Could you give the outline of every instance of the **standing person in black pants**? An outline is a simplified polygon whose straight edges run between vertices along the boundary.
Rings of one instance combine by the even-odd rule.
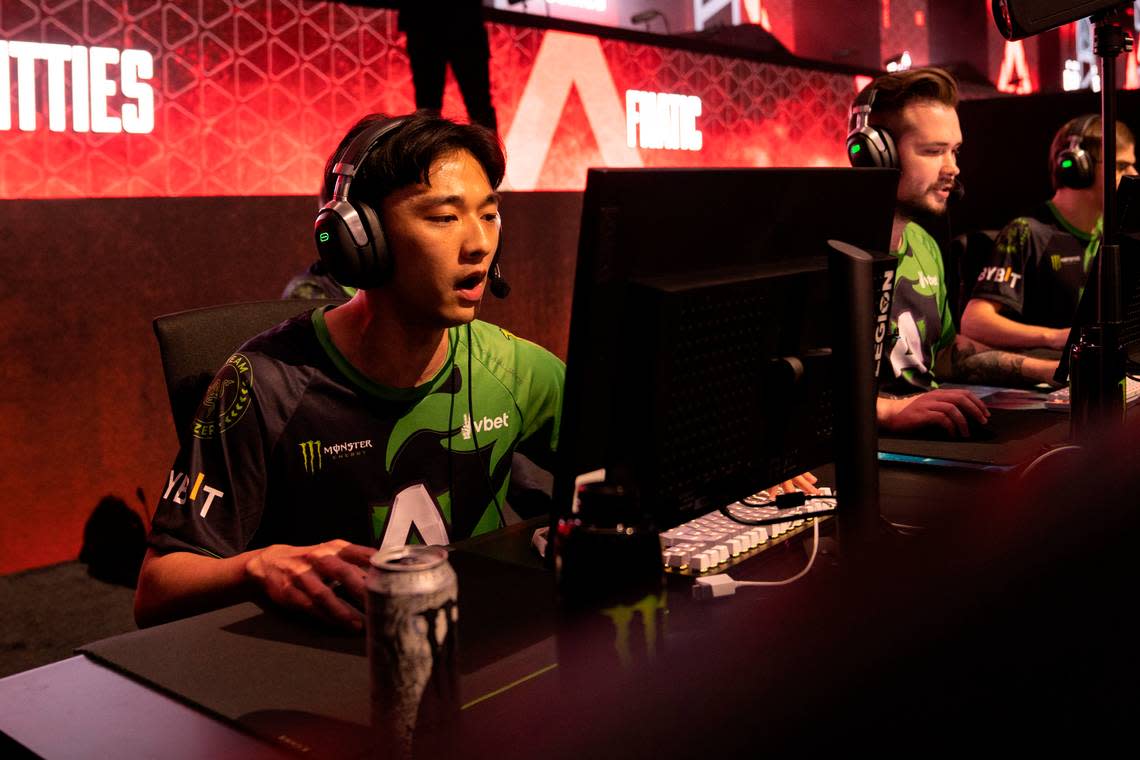
[[[489,70],[490,53],[488,36],[484,25],[481,0],[401,0],[397,27],[406,34],[406,47],[411,65],[417,109],[441,110],[446,68],[449,62],[462,95],[470,121],[497,132],[497,120],[491,100]]]

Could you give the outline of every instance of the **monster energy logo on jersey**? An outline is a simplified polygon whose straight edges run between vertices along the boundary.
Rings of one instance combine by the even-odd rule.
[[[314,473],[322,468],[323,462],[321,451],[321,442],[310,440],[299,444],[302,456],[304,469],[306,473]]]
[[[320,440],[310,440],[298,444],[301,450],[302,462],[305,472],[312,474],[323,469],[323,461],[326,456],[335,461],[362,455],[373,448],[373,443],[371,439],[337,443],[325,446]]]

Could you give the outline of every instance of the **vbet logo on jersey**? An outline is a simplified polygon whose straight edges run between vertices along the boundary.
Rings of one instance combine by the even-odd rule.
[[[934,290],[938,288],[939,280],[938,275],[928,275],[923,272],[919,272],[919,283],[920,287]]]
[[[320,440],[311,440],[302,442],[298,444],[301,453],[303,466],[306,473],[313,474],[323,469],[325,456],[333,461],[345,459],[362,455],[367,451],[373,448],[373,442],[370,438],[357,441],[336,443],[324,446]]]
[[[493,418],[484,416],[480,419],[475,421],[473,426],[470,416],[466,412],[463,416],[463,423],[461,429],[461,435],[464,440],[470,440],[472,437],[472,428],[476,434],[494,429],[509,428],[509,412],[504,412],[498,416]]]

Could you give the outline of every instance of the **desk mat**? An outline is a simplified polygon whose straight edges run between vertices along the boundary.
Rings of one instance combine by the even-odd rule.
[[[369,672],[363,635],[346,634],[248,603],[84,645],[79,651],[154,688],[237,725],[252,734],[311,755],[333,757],[364,757],[369,749]],[[507,686],[543,670],[555,662],[553,581],[549,573],[458,550],[450,556],[460,580],[459,672],[462,704],[480,704]]]
[[[956,461],[1009,466],[1021,465],[1030,462],[1048,446],[1064,441],[1069,435],[1069,416],[1042,410],[1016,410],[992,408],[984,440],[951,439],[942,431],[929,432],[924,435],[902,436],[882,436],[879,440],[879,450],[883,452]]]

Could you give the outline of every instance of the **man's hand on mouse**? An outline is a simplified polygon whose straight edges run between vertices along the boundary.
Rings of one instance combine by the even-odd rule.
[[[979,424],[987,424],[990,414],[984,403],[972,393],[963,389],[938,389],[900,398],[879,397],[877,409],[880,426],[888,432],[906,432],[930,426],[937,426],[943,429],[951,436],[970,437],[970,419]]]
[[[362,611],[366,594],[365,581],[370,559],[376,549],[335,540],[316,545],[308,546],[272,545],[256,552],[245,565],[246,577],[272,602],[282,607],[301,611],[333,624],[353,630],[362,630],[364,623]],[[357,608],[337,596],[338,591],[359,602]]]

